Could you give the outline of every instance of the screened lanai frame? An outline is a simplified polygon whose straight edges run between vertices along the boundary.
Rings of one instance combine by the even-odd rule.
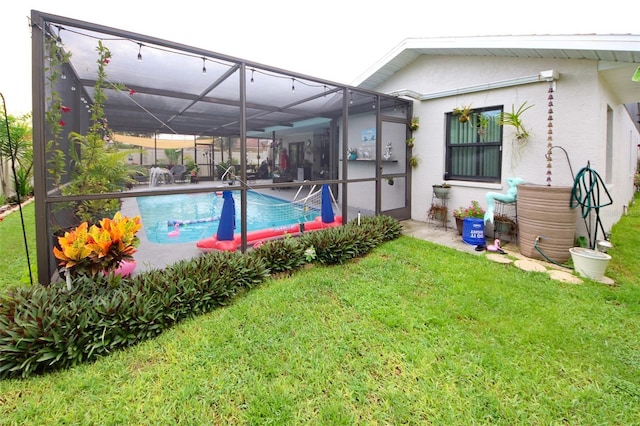
[[[403,142],[410,136],[409,126],[412,110],[411,101],[401,98],[308,76],[206,50],[135,33],[37,11],[31,11],[32,43],[34,177],[36,208],[36,231],[39,283],[49,283],[57,267],[52,254],[53,240],[50,217],[54,205],[63,202],[176,193],[176,189],[98,194],[78,194],[62,196],[46,169],[51,153],[47,151],[46,144],[53,134],[47,119],[53,96],[59,97],[65,109],[61,139],[65,152],[74,149],[68,138],[69,132],[85,133],[91,124],[90,109],[93,100],[97,69],[97,42],[107,45],[112,55],[108,62],[104,110],[112,131],[139,134],[175,134],[199,137],[237,137],[240,141],[240,176],[236,184],[227,188],[240,191],[243,238],[242,249],[246,249],[246,197],[247,185],[246,142],[248,138],[268,139],[277,144],[279,135],[303,129],[323,129],[317,140],[329,135],[330,172],[308,182],[270,182],[262,186],[253,184],[252,188],[298,187],[305,185],[328,183],[338,190],[344,219],[348,220],[348,183],[371,181],[376,189],[372,212],[377,215],[385,212],[381,199],[382,181],[390,176],[404,180],[404,206],[387,212],[400,219],[410,218],[410,168],[408,164],[410,153]],[[347,158],[347,149],[361,129],[349,129],[350,117],[371,116],[377,139],[374,147],[372,175],[350,180]],[[394,152],[402,167],[383,172],[383,123],[403,124],[404,135]],[[71,55],[68,62],[50,60],[46,40],[55,40],[62,51]],[[211,190],[194,185],[180,187],[180,193],[212,192]],[[59,78],[52,83],[51,76],[54,71]],[[315,136],[308,143],[317,143]]]

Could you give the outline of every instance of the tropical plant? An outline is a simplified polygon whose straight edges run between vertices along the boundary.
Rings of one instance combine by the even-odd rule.
[[[419,117],[412,117],[409,127],[411,131],[415,131],[419,129]]]
[[[467,105],[464,105],[460,107],[457,107],[453,109],[453,114],[458,117],[459,122],[461,123],[465,123],[469,121],[471,116],[472,111],[471,104]]]
[[[187,173],[196,172],[197,172],[197,168],[198,168],[196,163],[193,159],[189,158],[186,158],[187,160],[185,165]]]
[[[13,173],[6,173],[5,167],[7,167],[11,158],[15,158],[15,173],[14,190],[16,194],[22,197],[29,195],[33,189],[31,182],[33,174],[33,156],[31,118],[31,114],[26,114],[20,117],[8,116],[6,126],[0,126],[0,174],[1,194],[9,195],[9,184],[4,177]]]
[[[83,222],[77,227],[58,238],[59,248],[54,246],[53,251],[55,257],[60,260],[59,264],[65,271],[68,277],[76,277],[83,275],[94,277],[99,273],[114,271],[123,261],[133,260],[133,256],[139,243],[139,239],[135,235],[141,227],[141,220],[139,216],[132,218],[124,217],[118,211],[112,219],[104,218],[96,225],[89,226],[88,222]]]
[[[173,165],[178,164],[179,158],[180,160],[181,151],[180,149],[176,149],[168,148],[163,150],[166,156],[169,161],[170,162],[168,163]]]
[[[476,116],[477,120],[477,132],[480,137],[485,137],[487,133],[487,129],[491,121],[490,116],[481,113]]]
[[[110,63],[111,53],[108,48],[99,40],[98,44],[97,77],[94,87],[93,102],[90,108],[91,116],[91,124],[86,134],[71,132],[69,136],[76,149],[69,150],[73,166],[70,183],[62,191],[63,195],[93,194],[106,193],[117,191],[128,185],[135,183],[134,174],[144,171],[141,167],[127,164],[126,158],[136,150],[118,150],[112,143],[112,132],[109,127],[104,111],[104,103],[106,99],[104,88],[108,83],[105,68]],[[106,215],[111,215],[120,209],[120,199],[104,199],[86,200],[75,203],[74,213],[80,221],[88,221],[94,223]],[[110,85],[117,90],[122,88],[115,85]]]
[[[454,217],[458,219],[471,218],[484,218],[485,210],[480,206],[478,201],[473,200],[470,206],[466,207],[461,207],[454,209],[453,213],[452,213]]]
[[[498,124],[505,126],[512,126],[515,130],[515,136],[516,140],[524,142],[528,139],[529,135],[529,131],[524,127],[522,116],[525,112],[535,105],[527,105],[526,101],[520,105],[516,111],[514,104],[511,107],[511,112],[503,112],[500,117]]]

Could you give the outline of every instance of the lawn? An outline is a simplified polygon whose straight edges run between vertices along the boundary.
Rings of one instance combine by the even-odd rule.
[[[20,213],[16,211],[5,217],[0,223],[0,234],[1,238],[0,247],[0,291],[4,289],[18,285],[30,284],[29,271],[29,266],[25,252],[25,244]],[[23,211],[25,227],[33,280],[37,283],[37,275],[36,270],[37,266],[36,257],[35,228],[35,213],[34,204],[30,203],[23,207]]]
[[[640,271],[636,255],[640,242],[640,208],[636,204],[613,230],[613,259],[606,274],[618,283],[613,287],[590,281],[577,285],[551,280],[546,274],[529,272],[406,236],[380,246],[366,257],[341,266],[304,269],[287,278],[271,280],[222,309],[180,324],[156,339],[83,366],[25,380],[0,380],[0,417],[3,424],[476,424],[637,424],[640,413],[640,290],[637,281]]]

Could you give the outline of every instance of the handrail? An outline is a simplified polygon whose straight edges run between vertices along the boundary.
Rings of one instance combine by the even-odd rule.
[[[304,187],[304,185],[301,185],[293,198],[292,202],[293,201],[296,201],[301,191]],[[315,189],[316,185],[314,184],[315,185],[311,186],[309,193],[307,196],[307,198],[312,194],[314,189]]]
[[[221,178],[222,181],[224,181],[227,174],[231,172],[231,171],[236,169],[235,168],[233,165],[230,165],[225,171]]]

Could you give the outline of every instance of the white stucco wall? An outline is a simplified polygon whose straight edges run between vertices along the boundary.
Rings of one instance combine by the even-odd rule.
[[[414,115],[420,117],[420,129],[414,133],[416,141],[413,153],[422,159],[420,166],[413,171],[412,201],[412,218],[424,221],[431,202],[431,185],[442,182],[445,165],[445,114],[460,106],[470,104],[475,108],[503,105],[506,112],[526,102],[535,106],[524,114],[525,125],[531,135],[525,148],[517,156],[512,141],[512,128],[504,127],[502,182],[490,184],[450,181],[452,187],[449,209],[469,205],[472,200],[477,200],[486,208],[485,193],[490,192],[507,192],[506,178],[519,177],[534,184],[546,184],[546,159],[548,131],[548,82],[539,82],[464,94],[464,87],[494,83],[534,75],[546,70],[554,70],[560,73],[553,95],[553,145],[566,149],[569,158],[559,149],[553,149],[552,185],[573,185],[574,179],[569,164],[575,174],[588,164],[605,179],[607,163],[607,106],[613,109],[613,136],[612,181],[607,187],[615,204],[600,211],[607,232],[617,220],[633,195],[633,177],[638,139],[638,132],[622,105],[612,97],[604,82],[598,78],[598,62],[589,60],[535,59],[430,56],[423,55],[375,89],[387,93],[409,89],[424,95],[458,88],[460,93],[453,96],[414,102]]]

